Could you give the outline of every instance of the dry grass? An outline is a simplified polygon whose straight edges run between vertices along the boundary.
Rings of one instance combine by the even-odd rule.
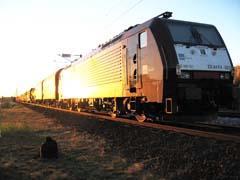
[[[0,128],[2,132],[0,139],[0,179],[160,179],[163,177],[167,179],[239,179],[240,175],[239,158],[240,160],[239,144],[228,142],[219,142],[215,140],[187,136],[183,134],[159,131],[151,129],[122,125],[116,123],[112,123],[85,118],[73,118],[60,114],[57,119],[51,118],[49,113],[40,113],[19,105],[15,105],[12,107],[0,109]],[[39,148],[46,136],[51,136],[58,142],[60,153],[59,159],[55,160],[43,160],[38,158]]]
[[[123,179],[133,177],[143,169],[143,164],[128,164],[128,162],[118,154],[107,153],[106,149],[109,148],[104,139],[86,132],[80,132],[71,127],[64,126],[58,123],[56,119],[46,117],[41,113],[36,112],[20,105],[16,105],[8,108],[0,109],[0,127],[1,131],[0,144],[0,179],[82,179],[101,179],[105,178],[114,179],[114,178]],[[52,136],[58,143],[60,150],[60,158],[56,160],[42,160],[38,158],[39,147],[44,140],[46,136]]]

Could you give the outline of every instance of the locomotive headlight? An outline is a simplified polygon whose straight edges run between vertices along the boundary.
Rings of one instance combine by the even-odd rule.
[[[177,64],[176,67],[176,75],[180,76],[181,74],[181,68],[179,64]]]
[[[220,75],[220,79],[224,79],[229,80],[230,78],[230,73],[221,73]]]
[[[231,72],[231,74],[234,78],[235,74],[235,68],[233,68]]]
[[[220,75],[220,79],[225,79],[225,76],[222,72]]]
[[[228,79],[226,80],[230,79],[230,74],[229,73],[225,73],[225,79]]]
[[[182,72],[180,76],[181,79],[190,79],[191,76],[189,72]]]

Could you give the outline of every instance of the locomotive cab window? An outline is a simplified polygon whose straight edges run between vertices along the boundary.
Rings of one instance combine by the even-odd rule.
[[[139,39],[140,43],[139,41],[139,47],[142,48],[146,47],[147,45],[147,32],[145,31],[139,34]]]
[[[219,35],[216,30],[213,26],[201,24],[185,23],[178,22],[172,23],[174,22],[169,22],[168,25],[168,27],[172,36],[174,42],[176,43],[180,43],[192,45],[204,45],[216,47],[223,47],[224,45]]]

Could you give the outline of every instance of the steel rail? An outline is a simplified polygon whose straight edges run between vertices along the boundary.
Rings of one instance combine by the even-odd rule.
[[[218,116],[227,117],[240,117],[240,112],[234,111],[219,111],[218,114]]]
[[[97,120],[106,120],[116,122],[124,123],[136,126],[159,129],[166,131],[171,131],[176,133],[180,133],[193,136],[197,136],[207,138],[211,138],[219,140],[230,141],[237,142],[235,143],[240,143],[240,136],[229,134],[219,133],[206,131],[202,130],[194,129],[183,127],[179,127],[172,125],[161,124],[157,123],[145,122],[140,122],[129,119],[117,117],[115,118],[105,115],[92,113],[88,112],[81,112],[64,109],[48,106],[38,104],[28,103],[21,103],[28,106],[41,108],[49,110],[56,112],[61,112],[70,114],[78,116],[85,116],[93,118]]]

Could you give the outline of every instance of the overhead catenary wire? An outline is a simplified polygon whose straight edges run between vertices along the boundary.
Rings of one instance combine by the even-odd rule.
[[[144,0],[139,0],[130,7],[124,11],[118,16],[112,20],[109,24],[105,24],[103,27],[103,28],[105,32],[103,36],[104,37],[106,37],[103,39],[107,39],[109,38],[109,28],[110,30],[114,23],[115,23],[122,17],[124,16],[137,6]],[[108,16],[110,14],[109,12]],[[108,31],[106,31],[107,29]]]
[[[116,1],[118,2],[116,3],[110,7],[106,14],[105,15],[105,16],[109,16],[109,14],[113,11],[114,7],[120,4],[120,2],[124,1],[122,0],[118,0],[120,1]]]
[[[108,24],[108,28],[109,27],[115,23],[122,17],[124,16],[137,6],[144,0],[140,0],[138,1],[129,8],[126,10],[113,20],[112,21],[112,22]]]

